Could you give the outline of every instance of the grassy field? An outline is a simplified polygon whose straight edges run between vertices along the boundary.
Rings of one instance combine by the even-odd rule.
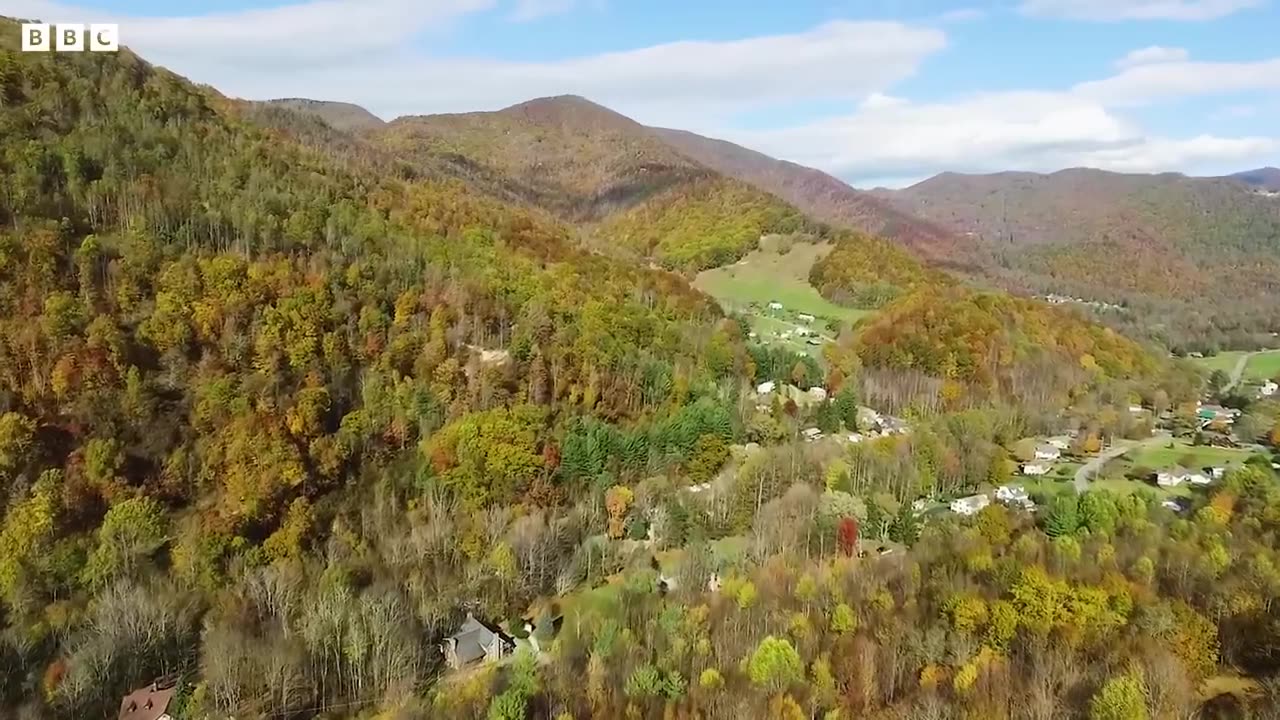
[[[809,272],[814,263],[832,250],[829,244],[794,243],[787,253],[778,252],[777,241],[766,241],[760,250],[754,251],[735,264],[702,272],[695,278],[694,285],[715,298],[728,310],[746,313],[752,315],[752,329],[759,334],[761,341],[782,341],[793,349],[817,355],[820,348],[808,345],[801,339],[778,340],[780,333],[800,327],[811,327],[826,337],[834,337],[835,332],[829,329],[822,319],[831,319],[841,322],[854,322],[870,313],[866,311],[840,306],[827,301],[808,282]],[[796,321],[795,316],[802,312],[819,318],[810,326]],[[783,304],[781,311],[768,311],[770,301]]]
[[[1276,350],[1257,354],[1251,358],[1245,370],[1245,380],[1262,381],[1280,377],[1280,350]]]
[[[1244,374],[1244,380],[1258,382],[1280,376],[1280,350],[1272,350],[1258,353],[1251,358],[1246,366]],[[1240,351],[1221,352],[1215,356],[1195,360],[1198,364],[1210,370],[1220,370],[1229,374],[1233,371],[1240,358],[1247,353]]]
[[[1240,357],[1247,354],[1241,351],[1229,351],[1220,353],[1211,357],[1199,358],[1195,360],[1195,362],[1211,371],[1216,370],[1220,370],[1229,374],[1233,371]]]
[[[1180,464],[1187,464],[1195,468],[1242,463],[1252,455],[1249,451],[1203,446],[1194,446],[1182,441],[1172,441],[1167,445],[1162,444],[1142,448],[1135,453],[1122,456],[1133,465],[1147,467],[1155,470],[1170,468]]]

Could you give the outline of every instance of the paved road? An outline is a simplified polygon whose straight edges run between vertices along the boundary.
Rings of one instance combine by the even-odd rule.
[[[1084,493],[1087,489],[1092,476],[1097,474],[1107,462],[1137,448],[1168,442],[1172,439],[1172,435],[1167,431],[1160,431],[1150,438],[1137,442],[1122,442],[1116,444],[1088,462],[1077,471],[1074,478],[1074,486],[1077,493]]]

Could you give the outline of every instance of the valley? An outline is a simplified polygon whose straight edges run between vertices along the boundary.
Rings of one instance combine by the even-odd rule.
[[[1280,351],[1257,351],[1276,330],[1276,219],[1243,180],[1080,172],[937,177],[901,191],[857,191],[832,175],[689,132],[651,127],[577,94],[533,98],[495,109],[382,118],[356,104],[318,99],[240,100],[134,53],[24,53],[15,22],[0,18],[0,717],[333,720],[656,718],[939,719],[1267,717],[1280,703],[1280,551],[1280,400],[1262,382],[1280,372]],[[1219,382],[1238,367],[1248,393]],[[1044,301],[1053,294],[1124,307]]]

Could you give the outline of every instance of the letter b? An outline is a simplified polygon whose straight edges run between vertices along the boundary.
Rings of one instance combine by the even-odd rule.
[[[50,30],[50,25],[41,23],[23,23],[21,29],[22,33],[21,50],[25,52],[42,51],[52,50]]]
[[[58,24],[56,28],[56,37],[55,50],[61,52],[79,52],[84,50],[84,24]]]

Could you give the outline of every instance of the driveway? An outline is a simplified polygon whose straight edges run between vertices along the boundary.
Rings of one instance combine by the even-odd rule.
[[[1172,434],[1167,431],[1159,431],[1150,438],[1136,442],[1128,441],[1121,441],[1106,450],[1097,457],[1090,460],[1077,471],[1074,478],[1074,486],[1077,493],[1083,493],[1087,491],[1092,477],[1104,467],[1106,463],[1136,449],[1167,442],[1172,439]]]

